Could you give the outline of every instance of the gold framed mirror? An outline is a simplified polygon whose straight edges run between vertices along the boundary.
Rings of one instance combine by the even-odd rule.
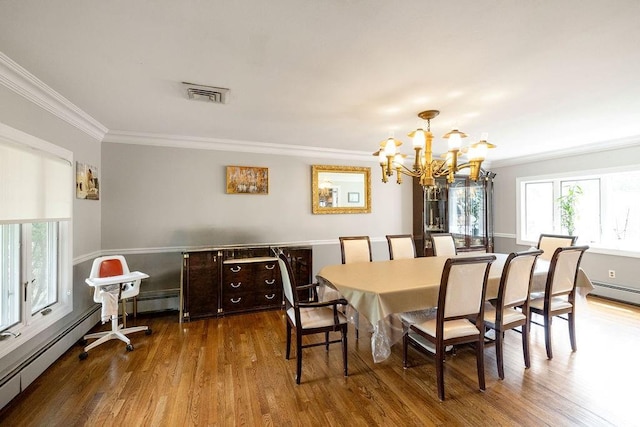
[[[363,167],[326,165],[312,165],[312,214],[338,214],[371,213],[371,193],[370,168]]]

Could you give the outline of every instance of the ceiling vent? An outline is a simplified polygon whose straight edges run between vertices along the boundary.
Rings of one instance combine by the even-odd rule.
[[[229,89],[216,87],[199,85],[183,82],[183,85],[186,87],[188,98],[192,100],[196,100],[221,104],[226,104],[228,100]]]

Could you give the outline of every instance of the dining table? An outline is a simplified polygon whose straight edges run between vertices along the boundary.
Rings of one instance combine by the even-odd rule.
[[[416,319],[433,315],[437,305],[441,277],[447,257],[443,256],[425,257],[332,265],[324,266],[317,274],[320,298],[326,300],[340,296],[348,301],[350,312],[347,317],[353,322],[357,321],[356,328],[368,330],[372,333],[371,342],[374,362],[382,362],[390,356],[392,345],[402,339],[406,327],[400,319],[400,314],[414,313]],[[490,268],[487,284],[486,299],[491,300],[497,297],[500,282],[508,254],[492,253],[496,258]],[[531,293],[544,293],[550,262],[537,258],[531,285]],[[582,269],[579,269],[576,282],[577,292],[581,295],[586,295],[593,289],[593,285]],[[467,256],[480,255],[476,253],[465,253],[455,256]]]

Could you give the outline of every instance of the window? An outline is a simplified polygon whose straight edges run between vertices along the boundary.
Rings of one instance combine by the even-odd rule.
[[[20,293],[15,290],[19,289],[20,279],[20,252],[19,225],[0,225],[0,290],[2,297],[0,301],[0,331],[4,330],[18,323],[20,319]]]
[[[640,239],[640,170],[610,170],[597,173],[590,173],[578,176],[539,177],[519,178],[517,186],[519,205],[517,238],[519,244],[534,244],[541,233],[568,234],[577,235],[579,244],[589,244],[594,252],[640,256],[636,242]]]
[[[0,358],[72,311],[72,235],[71,219],[73,195],[73,164],[72,155],[69,151],[6,126],[0,123],[0,332],[10,331],[16,337],[0,341]]]

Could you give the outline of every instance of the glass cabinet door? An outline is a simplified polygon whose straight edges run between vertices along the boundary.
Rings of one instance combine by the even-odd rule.
[[[456,247],[460,249],[486,246],[486,218],[487,218],[484,182],[480,180],[476,182],[472,181],[467,178],[456,178],[455,182],[451,184],[449,192],[449,232],[453,234],[456,243]]]
[[[486,215],[485,190],[482,182],[478,181],[478,182],[469,181],[467,198],[468,202],[467,223],[468,223],[467,236],[469,236],[468,247],[485,246],[486,226]]]
[[[448,232],[453,235],[457,248],[466,248],[467,222],[467,194],[466,179],[457,179],[450,185],[449,192],[449,202],[448,206],[449,218],[449,228]]]

